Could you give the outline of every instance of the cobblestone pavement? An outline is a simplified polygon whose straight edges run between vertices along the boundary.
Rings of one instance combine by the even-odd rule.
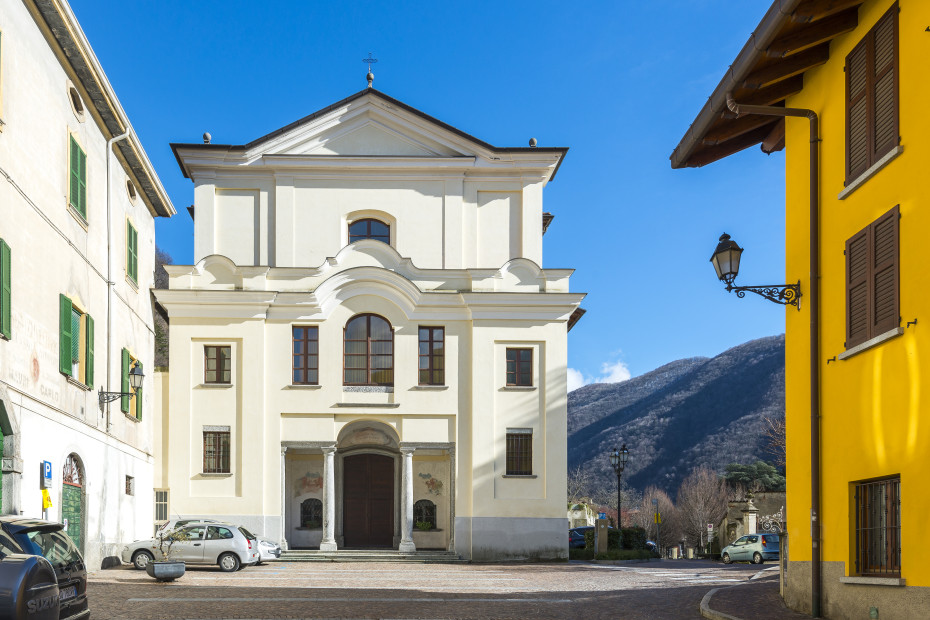
[[[89,601],[93,619],[126,618],[143,620],[161,618],[502,618],[669,619],[700,619],[700,599],[712,588],[747,582],[759,569],[751,565],[725,565],[700,561],[657,561],[648,563],[615,565],[579,563],[547,564],[463,565],[312,563],[279,563],[247,568],[234,574],[221,573],[214,567],[189,567],[183,579],[167,584],[155,582],[143,572],[126,567],[91,573],[88,582]]]
[[[787,608],[779,593],[779,575],[776,566],[776,570],[764,570],[754,579],[738,588],[721,587],[710,599],[708,605],[711,610],[727,616],[756,620],[799,620],[811,617]]]

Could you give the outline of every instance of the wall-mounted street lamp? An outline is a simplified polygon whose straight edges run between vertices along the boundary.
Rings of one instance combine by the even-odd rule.
[[[132,392],[110,392],[100,389],[98,394],[99,396],[99,403],[101,407],[105,404],[125,396],[130,397],[134,396],[138,389],[142,386],[144,375],[136,360],[130,370],[129,375],[129,381]]]
[[[753,286],[734,286],[733,283],[738,274],[741,254],[743,249],[725,233],[720,236],[719,242],[710,260],[715,268],[718,279],[724,282],[728,292],[735,291],[739,298],[744,298],[746,292],[752,292],[776,303],[794,306],[800,310],[799,300],[801,296],[800,281],[796,284]]]
[[[622,529],[621,494],[621,476],[629,457],[629,452],[624,442],[621,448],[610,453],[609,458],[611,464],[617,475],[617,480],[618,488],[617,492],[618,506],[618,529]]]

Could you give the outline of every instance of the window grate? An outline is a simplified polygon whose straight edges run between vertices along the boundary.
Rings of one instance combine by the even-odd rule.
[[[230,473],[230,432],[204,431],[203,436],[204,455],[203,456],[203,473]]]
[[[861,575],[901,576],[900,478],[895,478],[856,484],[855,496],[856,510],[856,571]]]
[[[532,432],[508,432],[506,436],[506,475],[532,475]]]
[[[155,490],[155,522],[164,522],[168,520],[168,497],[169,493],[168,490]]]

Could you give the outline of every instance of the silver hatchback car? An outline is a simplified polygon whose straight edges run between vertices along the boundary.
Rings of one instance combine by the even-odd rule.
[[[171,550],[171,559],[182,561],[186,564],[216,564],[223,572],[233,572],[245,566],[259,562],[259,547],[257,538],[244,527],[223,523],[191,523],[182,527],[179,531],[184,532],[186,540],[176,541]],[[165,534],[159,531],[159,537],[137,541],[123,547],[121,558],[124,562],[133,564],[137,569],[144,569],[150,561],[164,559],[159,549],[160,537]]]
[[[758,533],[743,536],[724,548],[721,552],[721,557],[724,563],[728,564],[734,561],[749,561],[755,564],[760,564],[767,560],[779,560],[779,535],[771,533]]]

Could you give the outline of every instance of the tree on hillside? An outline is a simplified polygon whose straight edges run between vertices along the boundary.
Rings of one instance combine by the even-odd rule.
[[[168,367],[169,327],[168,318],[161,306],[155,303],[156,311],[154,315],[155,339],[155,367]],[[168,253],[160,248],[156,247],[154,281],[156,289],[168,289],[168,274],[164,268],[165,264],[173,264],[173,259]]]
[[[708,524],[719,524],[727,510],[727,490],[726,481],[718,476],[714,471],[706,467],[694,468],[691,474],[680,484],[676,502],[681,530],[688,539],[697,544],[702,544],[705,540]]]
[[[768,440],[765,450],[773,457],[776,466],[783,469],[786,463],[786,431],[784,414],[780,417],[772,417],[766,416],[762,418],[765,426],[764,433]]]
[[[744,464],[732,463],[727,465],[724,477],[729,485],[733,486],[740,485],[752,492],[784,492],[786,481],[773,465],[759,460],[752,464]]]

